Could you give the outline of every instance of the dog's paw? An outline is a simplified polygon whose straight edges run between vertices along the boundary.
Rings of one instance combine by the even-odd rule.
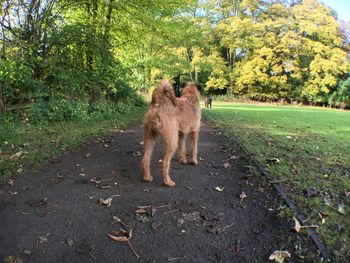
[[[192,160],[190,163],[190,164],[195,165],[199,164],[198,163],[198,161],[196,160]]]
[[[174,181],[170,180],[166,181],[164,181],[164,184],[168,187],[174,187],[176,184]]]
[[[153,177],[151,176],[146,176],[148,177],[143,177],[143,180],[147,182],[152,182],[153,181]]]
[[[186,159],[180,159],[179,162],[181,164],[187,164],[188,163]]]

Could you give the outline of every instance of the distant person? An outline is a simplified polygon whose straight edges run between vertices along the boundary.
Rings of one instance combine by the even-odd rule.
[[[212,98],[209,94],[207,97],[206,95],[205,102],[205,108],[210,108],[211,110],[212,106]]]

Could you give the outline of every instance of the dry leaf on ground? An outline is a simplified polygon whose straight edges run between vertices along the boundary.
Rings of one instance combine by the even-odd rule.
[[[294,216],[293,218],[295,223],[294,229],[295,227],[296,232],[301,232],[299,231],[303,228],[319,228],[319,226],[315,225],[302,226],[298,220],[298,218],[297,220]]]
[[[337,210],[340,214],[345,215],[346,213],[345,209],[345,205],[343,204],[338,204],[337,209]]]
[[[285,258],[290,258],[291,256],[291,254],[287,251],[279,251],[277,250],[273,252],[274,253],[270,255],[269,260],[275,260],[275,262],[279,263],[283,263]]]
[[[13,186],[14,184],[14,180],[10,179],[7,183],[8,185]]]
[[[228,163],[224,163],[223,166],[225,168],[229,168],[230,166],[230,164]]]
[[[216,186],[214,189],[219,192],[223,192],[224,191],[224,187]]]
[[[118,195],[113,195],[111,196],[106,199],[100,198],[99,200],[99,204],[101,205],[105,205],[107,207],[111,206],[111,203],[113,199],[113,197],[120,196]]]
[[[132,229],[131,229],[128,231],[122,230],[122,229],[118,231],[112,231],[113,234],[108,234],[109,237],[113,240],[119,242],[127,242],[130,248],[136,257],[139,258],[139,256],[134,249],[130,241],[130,240],[132,236]]]
[[[18,257],[16,257],[9,255],[11,256],[8,256],[3,260],[7,263],[20,263],[24,262]]]
[[[297,233],[298,232],[301,230],[301,225],[299,221],[294,217],[293,218],[295,222],[295,227],[294,227]]]
[[[246,193],[244,192],[246,191],[242,191],[242,192],[239,197],[240,197],[240,202],[241,204],[243,200],[248,197]]]

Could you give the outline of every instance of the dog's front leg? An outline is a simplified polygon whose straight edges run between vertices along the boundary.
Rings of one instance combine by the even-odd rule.
[[[192,161],[191,159],[191,164],[197,165],[198,163],[197,156],[197,152],[198,136],[198,132],[192,132],[190,135],[190,149],[191,155]]]

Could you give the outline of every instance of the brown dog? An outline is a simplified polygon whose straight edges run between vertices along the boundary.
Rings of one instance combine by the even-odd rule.
[[[175,186],[175,182],[170,179],[169,172],[170,162],[178,146],[179,159],[180,163],[187,164],[186,156],[185,141],[185,135],[190,133],[190,142],[191,164],[198,164],[197,155],[197,144],[200,125],[201,113],[199,105],[200,94],[195,83],[186,83],[183,89],[182,96],[176,99],[173,89],[168,81],[164,80],[156,87],[153,93],[151,103],[144,119],[144,154],[142,162],[143,178],[146,181],[154,181],[150,173],[150,161],[154,146],[155,140],[158,134],[162,136],[164,144],[165,152],[163,160],[163,176],[164,184],[170,187]]]

